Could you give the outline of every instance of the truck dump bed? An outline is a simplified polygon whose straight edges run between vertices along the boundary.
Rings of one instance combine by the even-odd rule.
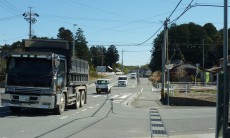
[[[47,40],[29,39],[25,39],[24,41],[23,39],[24,45],[24,51],[31,52],[50,52],[61,55],[65,56],[67,61],[68,79],[67,83],[70,85],[85,85],[87,81],[88,83],[89,66],[87,61],[77,58],[71,56],[73,55],[72,48],[72,43],[65,40]]]

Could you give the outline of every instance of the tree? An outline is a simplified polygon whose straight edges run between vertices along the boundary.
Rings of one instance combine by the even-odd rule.
[[[80,43],[84,43],[86,44],[89,42],[87,42],[85,37],[83,33],[85,32],[80,28],[79,27],[74,37],[76,41],[76,42]]]
[[[114,66],[116,62],[119,61],[119,53],[115,46],[114,45],[110,45],[105,54],[105,64],[108,66],[113,67],[113,64]]]
[[[216,61],[219,59],[221,54],[223,50],[221,50],[223,37],[220,35],[222,34],[221,30],[217,31],[215,27],[210,23],[208,23],[203,26],[198,25],[194,23],[187,23],[189,24],[184,24],[178,25],[174,24],[169,27],[168,34],[168,49],[169,61],[170,59],[172,64],[172,62],[176,63],[176,61],[185,61],[190,62],[195,64],[198,63],[203,66],[203,56],[204,56],[204,66],[205,68],[209,68],[213,66],[218,63]],[[163,38],[164,31],[163,33],[163,31],[154,39],[153,44],[151,59],[149,66],[153,72],[159,70],[161,70]],[[203,51],[204,51],[204,55],[203,55]]]
[[[90,49],[92,63],[96,68],[96,66],[100,66],[104,65],[105,61],[104,55],[106,52],[106,48],[102,46],[92,46]]]
[[[15,42],[11,45],[11,49],[14,51],[22,51],[22,42],[18,41],[16,42]]]
[[[78,58],[86,60],[89,62],[91,62],[90,58],[91,60],[89,49],[87,45],[88,42],[87,42],[85,37],[83,33],[85,32],[80,28],[79,27],[74,38],[75,39],[75,43],[76,55]]]
[[[152,49],[151,52],[152,50],[151,60],[149,66],[149,67],[152,71],[153,72],[161,69],[162,61],[161,63],[162,59],[162,54],[163,38],[163,34],[164,36],[163,30],[154,40],[153,44],[154,44]]]
[[[63,27],[59,28],[58,32],[59,30],[57,37],[59,39],[66,40],[70,42],[74,41],[73,40],[73,35],[71,31],[67,29],[66,29]]]

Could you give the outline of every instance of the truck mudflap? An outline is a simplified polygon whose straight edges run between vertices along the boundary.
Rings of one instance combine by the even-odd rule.
[[[2,106],[7,106],[20,107],[33,108],[50,109],[54,109],[55,107],[55,96],[52,95],[48,96],[45,95],[43,96],[25,95],[15,94],[1,93],[1,98]]]

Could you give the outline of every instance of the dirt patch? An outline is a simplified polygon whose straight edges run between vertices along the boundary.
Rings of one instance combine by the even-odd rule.
[[[187,94],[184,92],[178,92],[174,93],[174,96],[170,96],[169,101],[170,105],[181,106],[216,106],[216,94],[212,94],[203,92],[193,92],[189,91],[191,92],[187,92]],[[167,98],[167,93],[166,96]],[[167,103],[167,100],[166,101]]]

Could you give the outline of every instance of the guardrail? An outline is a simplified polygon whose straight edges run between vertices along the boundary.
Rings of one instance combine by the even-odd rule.
[[[193,82],[170,82],[170,84],[169,88],[167,83],[165,84],[164,89],[164,90],[168,92],[168,89],[169,89],[169,93],[169,95],[174,96],[174,91],[184,92],[185,93],[185,97],[187,97],[187,93],[191,91],[193,89],[212,89],[217,90],[217,87],[215,82],[208,83],[200,82],[195,83]],[[162,88],[162,84],[161,83],[157,83],[156,86],[156,88],[160,89]]]

